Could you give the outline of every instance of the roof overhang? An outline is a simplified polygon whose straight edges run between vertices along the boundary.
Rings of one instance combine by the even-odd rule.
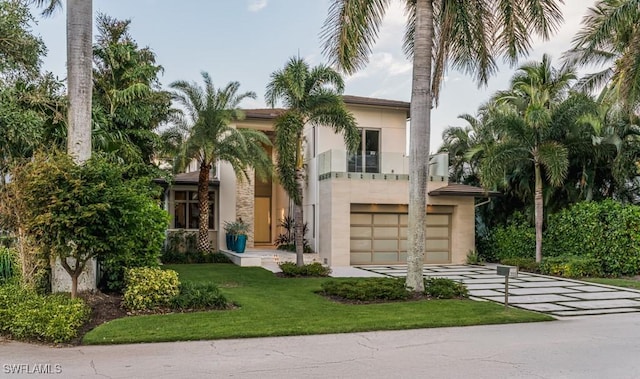
[[[480,187],[461,184],[453,183],[448,185],[429,192],[429,196],[449,196],[472,197],[480,197],[484,198],[493,197],[497,197],[501,196],[501,193],[496,191],[490,191]]]

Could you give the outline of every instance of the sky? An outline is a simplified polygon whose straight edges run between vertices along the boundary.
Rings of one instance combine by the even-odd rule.
[[[160,80],[165,89],[173,81],[184,80],[202,83],[200,72],[205,71],[210,74],[216,86],[223,86],[232,81],[241,82],[240,91],[255,91],[257,100],[246,100],[241,104],[245,108],[265,108],[264,91],[273,71],[283,68],[289,58],[299,55],[312,65],[322,64],[328,62],[322,54],[320,32],[329,8],[330,0],[183,0],[179,1],[157,0],[93,0],[94,14],[103,13],[119,19],[131,19],[130,33],[140,47],[149,47],[156,55],[157,62],[165,68]],[[394,0],[386,15],[369,63],[366,68],[345,79],[346,85],[345,94],[405,101],[410,101],[411,87],[411,62],[407,60],[401,50],[406,18],[401,0]],[[495,91],[506,88],[516,69],[502,64],[498,73],[490,79],[486,87],[479,88],[470,76],[453,70],[447,72],[438,107],[432,113],[431,151],[435,153],[442,141],[442,133],[447,126],[465,126],[465,122],[457,118],[461,113],[475,114],[479,106],[488,100]],[[535,40],[530,55],[521,59],[520,63],[539,60],[545,52],[551,55],[557,67],[563,52],[569,49],[571,40],[588,8],[594,4],[595,0],[565,0],[562,9],[565,21],[557,33],[548,41]],[[49,52],[43,61],[43,69],[52,72],[60,78],[66,78],[66,51],[65,10],[60,10],[48,19],[37,15],[37,24],[33,28],[34,33],[42,37]]]

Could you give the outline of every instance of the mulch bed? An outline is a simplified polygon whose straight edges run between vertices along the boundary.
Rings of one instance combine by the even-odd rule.
[[[73,345],[80,345],[83,337],[86,333],[98,326],[109,321],[127,316],[127,312],[122,307],[122,295],[116,294],[107,294],[99,291],[93,292],[83,292],[78,294],[87,304],[91,309],[91,313],[89,321],[83,325],[83,327],[79,329],[77,337],[69,343]]]

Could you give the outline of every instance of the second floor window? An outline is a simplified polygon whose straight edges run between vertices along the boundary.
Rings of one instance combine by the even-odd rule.
[[[174,196],[174,214],[173,225],[175,229],[198,229],[199,225],[199,212],[198,195],[197,191],[175,191]],[[208,229],[214,229],[214,215],[215,191],[209,191],[209,204]]]
[[[350,152],[348,155],[348,172],[380,173],[380,130],[372,129],[360,129],[361,133],[361,138],[360,143],[356,151]]]

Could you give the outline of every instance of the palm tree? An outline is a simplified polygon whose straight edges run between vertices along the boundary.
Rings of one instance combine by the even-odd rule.
[[[271,74],[271,80],[267,86],[265,98],[268,105],[274,107],[279,100],[288,109],[275,121],[275,146],[278,153],[277,171],[282,185],[294,203],[295,243],[298,267],[303,265],[304,237],[303,233],[304,227],[302,201],[305,176],[303,149],[303,132],[305,125],[311,124],[331,127],[337,133],[343,134],[346,147],[351,151],[357,148],[359,141],[359,135],[353,115],[347,111],[341,96],[344,89],[344,83],[340,75],[331,68],[322,65],[311,68],[302,58],[291,58],[283,68]]]
[[[499,131],[502,139],[487,152],[481,164],[481,180],[487,187],[504,180],[505,173],[512,171],[515,167],[533,164],[534,172],[534,197],[536,240],[536,261],[540,263],[542,256],[543,199],[543,170],[551,185],[560,186],[567,174],[568,166],[568,149],[552,137],[553,131],[550,127],[554,110],[563,99],[575,75],[570,67],[556,70],[551,67],[549,57],[545,55],[541,62],[523,65],[513,77],[510,91],[498,92],[495,98],[496,102],[503,105],[498,113],[493,115],[493,127]]]
[[[199,252],[207,253],[211,250],[208,235],[209,201],[209,187],[210,173],[217,161],[224,161],[229,163],[238,177],[249,180],[249,169],[254,168],[257,174],[263,176],[270,172],[271,161],[263,146],[272,144],[263,132],[249,129],[237,129],[229,125],[234,121],[244,119],[244,113],[239,108],[239,104],[243,99],[256,97],[254,92],[238,93],[240,83],[232,82],[221,88],[215,88],[208,73],[202,72],[204,88],[193,82],[179,81],[174,82],[169,86],[175,90],[173,97],[186,111],[175,116],[175,125],[165,132],[163,139],[176,141],[177,149],[174,170],[183,170],[193,159],[197,160],[199,167],[198,192],[199,208],[199,226],[197,246]]]
[[[526,54],[530,48],[532,31],[547,39],[562,19],[556,0],[501,0],[454,1],[436,0],[406,0],[407,18],[407,28],[404,40],[405,53],[413,59],[413,74],[411,100],[410,161],[408,255],[408,269],[406,286],[420,293],[424,288],[422,271],[426,238],[426,213],[430,134],[430,114],[432,106],[437,103],[444,72],[449,63],[455,68],[475,75],[480,84],[484,84],[497,69],[494,57],[503,54],[513,65],[519,55]],[[347,73],[352,73],[366,64],[381,23],[390,0],[333,0],[322,33],[325,54],[331,57],[331,61]]]
[[[92,0],[67,0],[67,85],[69,106],[67,118],[68,122],[67,145],[67,150],[77,163],[81,163],[91,158],[91,127],[92,91],[93,86],[92,79]],[[42,14],[49,17],[61,4],[61,0],[31,0],[32,3],[39,7],[46,6]]]
[[[636,113],[640,104],[640,27],[640,3],[636,0],[599,0],[588,12],[582,21],[583,27],[574,37],[572,47],[565,55],[565,60],[569,63],[584,66],[593,65],[604,66],[601,71],[586,76],[578,83],[581,88],[588,91],[608,86],[610,90],[609,94],[620,100],[631,114]]]

